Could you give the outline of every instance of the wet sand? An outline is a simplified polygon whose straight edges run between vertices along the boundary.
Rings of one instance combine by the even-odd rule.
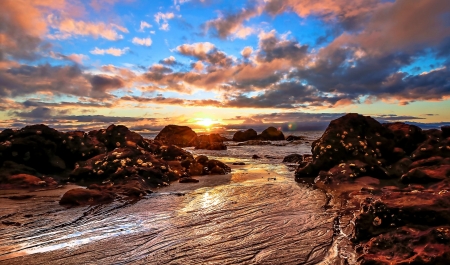
[[[188,184],[174,183],[170,186],[158,189],[154,193],[135,203],[117,201],[111,204],[66,209],[57,203],[64,190],[36,192],[36,197],[21,201],[13,201],[6,198],[12,193],[0,195],[1,214],[0,221],[7,220],[19,222],[21,226],[7,226],[0,223],[0,263],[5,264],[229,264],[317,264],[321,262],[329,265],[336,256],[327,252],[332,244],[334,211],[322,209],[326,199],[325,194],[319,190],[313,190],[295,182],[284,164],[263,164],[256,161],[244,166],[233,166],[232,174],[219,176],[200,176],[200,183]],[[328,254],[328,259],[323,261]]]

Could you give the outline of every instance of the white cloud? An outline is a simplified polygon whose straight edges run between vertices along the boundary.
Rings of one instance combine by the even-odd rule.
[[[129,49],[129,47],[125,47],[124,49],[114,48],[104,49],[100,49],[97,47],[95,47],[95,49],[89,52],[92,54],[98,55],[102,55],[109,54],[115,56],[120,56],[126,53]]]
[[[174,13],[170,12],[166,13],[159,12],[154,15],[155,19],[155,21],[160,27],[159,29],[166,31],[170,30],[169,29],[169,27],[168,20],[172,19],[175,17]]]
[[[146,28],[151,28],[152,26],[152,25],[144,21],[141,21],[140,26],[139,32],[140,30],[140,32],[144,32]]]
[[[147,46],[151,46],[152,42],[151,38],[139,38],[135,37],[132,39],[132,43],[138,45]]]

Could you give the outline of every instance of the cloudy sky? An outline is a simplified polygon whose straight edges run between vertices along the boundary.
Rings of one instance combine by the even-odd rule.
[[[124,124],[137,129],[155,130],[166,124],[186,124],[197,127],[213,122],[219,127],[237,128],[242,125],[278,124],[297,128],[327,122],[345,113],[356,112],[376,117],[384,121],[408,121],[422,123],[450,122],[450,1],[444,0],[216,0],[0,0],[0,128],[21,127],[28,124],[45,123],[61,129],[98,128],[111,123]]]

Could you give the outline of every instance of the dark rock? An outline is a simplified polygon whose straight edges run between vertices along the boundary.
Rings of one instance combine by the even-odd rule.
[[[164,144],[169,145],[176,145],[180,147],[189,147],[197,145],[198,137],[197,135],[190,127],[186,126],[169,125],[164,127],[162,131],[155,137],[155,140],[160,141]]]
[[[198,179],[190,178],[181,178],[179,181],[179,183],[198,183],[199,181]]]
[[[300,136],[288,135],[290,136],[286,137],[286,141],[290,141],[289,142],[293,141],[304,140],[305,138],[304,136]]]
[[[197,162],[203,165],[207,165],[206,164],[208,161],[209,160],[207,156],[203,155],[200,155],[196,157],[195,160]]]
[[[285,136],[284,135],[281,131],[274,127],[269,127],[262,132],[262,133],[257,136],[257,139],[264,140],[274,141],[279,140],[285,140]]]
[[[245,131],[238,131],[233,135],[233,139],[232,140],[237,142],[241,142],[251,140],[253,140],[257,138],[257,133],[256,131],[252,129],[249,129]]]
[[[257,145],[270,145],[271,143],[270,141],[256,140],[249,140],[247,141],[238,143],[238,146]]]
[[[195,149],[199,149],[214,150],[227,150],[227,146],[223,143],[219,142],[199,142],[195,147]]]
[[[292,154],[287,156],[283,159],[283,161],[281,162],[286,163],[299,163],[303,161],[303,155],[297,154]]]
[[[449,137],[450,137],[450,126],[443,126],[441,127],[442,133],[442,137],[446,138]]]
[[[252,159],[258,159],[262,157],[257,156],[259,155],[254,154],[252,157]]]
[[[312,149],[313,161],[306,171],[298,170],[297,179],[304,175],[317,175],[320,170],[327,170],[343,161],[352,160],[357,160],[365,163],[371,167],[383,167],[388,159],[394,157],[394,150],[395,144],[393,140],[393,133],[388,129],[372,118],[356,114],[348,114],[340,118],[332,121],[320,139],[316,141],[312,144]],[[373,172],[384,171],[381,169]],[[307,170],[308,174],[304,174]]]
[[[8,199],[15,200],[25,200],[35,197],[35,195],[31,195],[25,194],[23,195],[21,195],[9,196]]]
[[[243,162],[233,162],[233,165],[245,165],[245,163]]]

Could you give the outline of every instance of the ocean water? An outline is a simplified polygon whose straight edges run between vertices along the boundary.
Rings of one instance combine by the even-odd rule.
[[[158,189],[138,202],[132,203],[117,201],[111,204],[67,209],[58,205],[58,193],[37,195],[32,203],[21,202],[14,204],[0,196],[0,212],[9,219],[22,223],[20,227],[0,226],[0,264],[198,264],[333,264],[339,256],[333,246],[334,222],[336,215],[335,210],[325,210],[326,195],[322,192],[295,182],[291,166],[281,163],[284,156],[294,153],[305,154],[310,153],[310,143],[321,136],[320,131],[300,134],[306,136],[306,140],[293,143],[278,141],[262,146],[240,146],[229,142],[228,150],[216,151],[186,149],[197,155],[203,154],[223,161],[232,167],[231,174],[220,176],[199,176],[200,183],[190,184],[173,183],[168,187]],[[245,162],[244,166],[233,166],[233,162]],[[254,154],[262,159],[251,159]],[[25,218],[31,212],[33,216]]]

